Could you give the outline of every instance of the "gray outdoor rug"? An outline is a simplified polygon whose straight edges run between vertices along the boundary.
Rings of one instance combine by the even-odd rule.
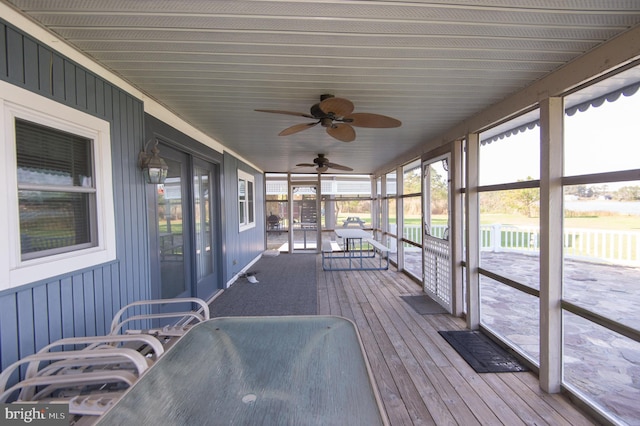
[[[448,314],[447,310],[426,295],[415,295],[411,296],[400,296],[403,300],[409,304],[417,313],[421,315],[440,314]]]
[[[251,278],[241,277],[228,289],[210,304],[212,317],[235,316],[266,316],[289,315],[317,315],[316,254],[280,254],[276,256],[264,256],[246,272]],[[252,282],[254,277],[257,283]]]

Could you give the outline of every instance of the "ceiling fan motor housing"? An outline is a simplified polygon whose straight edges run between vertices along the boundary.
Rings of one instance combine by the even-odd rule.
[[[334,112],[328,112],[321,110],[320,103],[316,103],[310,108],[310,112],[312,116],[321,120],[320,122],[321,126],[326,127],[332,127],[332,121],[338,118]],[[321,102],[327,99],[334,98],[334,95],[328,94],[324,94],[320,96]]]
[[[321,167],[328,161],[322,154],[318,154],[318,157],[313,160],[314,163]]]
[[[315,117],[320,119],[326,116],[326,114],[321,110],[320,105],[319,103],[315,103],[310,109],[310,111],[311,115]]]

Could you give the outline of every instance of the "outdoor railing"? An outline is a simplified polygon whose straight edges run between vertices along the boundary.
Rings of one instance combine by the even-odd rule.
[[[565,256],[590,260],[595,259],[608,262],[635,266],[640,265],[640,232],[634,231],[605,230],[597,229],[573,229],[569,228],[564,230],[563,244]],[[480,226],[481,251],[535,253],[539,251],[540,245],[540,235],[538,227],[493,224]],[[422,234],[420,225],[405,225],[403,231],[403,238],[422,245]],[[431,235],[442,239],[447,226],[434,224],[431,228]]]
[[[578,229],[566,228],[563,235],[563,247],[565,256],[590,260],[596,259],[617,264],[640,265],[640,232],[630,231],[591,229]],[[539,228],[508,225],[495,224],[481,226],[481,250],[495,251],[535,252],[539,251]]]
[[[615,263],[634,265],[640,265],[640,232],[634,231],[601,230],[585,229],[568,229],[564,231],[565,249],[565,253],[570,256],[595,258],[602,259]]]
[[[405,225],[403,235],[405,239],[421,244],[422,240],[421,225]],[[447,227],[444,225],[433,225],[430,231],[430,235],[439,238],[444,238]]]

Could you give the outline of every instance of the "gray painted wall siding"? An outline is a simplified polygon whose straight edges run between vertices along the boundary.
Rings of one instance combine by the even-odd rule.
[[[146,207],[145,184],[136,164],[138,153],[144,146],[144,110],[142,102],[19,31],[0,19],[0,79],[111,122],[114,201],[116,224],[117,260],[85,270],[71,271],[66,275],[0,292],[0,370],[51,342],[64,337],[104,334],[108,331],[113,314],[122,306],[133,301],[150,298],[150,284],[148,230]],[[224,225],[222,239],[224,282],[228,281],[264,250],[264,182],[263,175],[231,155],[225,154],[222,159],[222,221]],[[256,228],[238,232],[237,173],[238,168],[255,176],[256,204]]]
[[[224,154],[224,189],[223,202],[224,206],[226,242],[223,259],[225,263],[225,274],[227,282],[266,249],[264,237],[265,233],[264,192],[264,180],[263,175],[228,153]],[[238,169],[255,176],[256,210],[256,227],[239,233],[238,188]]]
[[[137,156],[143,144],[143,103],[0,20],[0,79],[111,122],[114,199],[116,225],[117,261],[85,270],[71,272],[67,275],[0,292],[0,368],[4,368],[21,357],[32,353],[53,340],[65,337],[103,334],[108,331],[113,314],[123,305],[132,301],[149,298],[149,277],[146,209],[143,178],[136,165]]]
[[[116,310],[114,302],[120,300],[119,285],[105,285],[105,283],[119,281],[119,262],[113,262],[91,270],[81,271],[73,275],[34,285],[23,286],[13,291],[5,291],[0,296],[0,356],[3,361],[3,368],[16,360],[33,352],[51,342],[61,338],[85,335],[107,334],[112,317]]]

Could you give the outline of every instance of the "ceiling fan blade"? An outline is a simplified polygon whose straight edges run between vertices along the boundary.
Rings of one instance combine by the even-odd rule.
[[[311,123],[303,123],[295,125],[285,129],[278,134],[280,136],[286,136],[306,130],[317,125],[320,122],[315,122]]]
[[[325,165],[321,167],[317,167],[316,170],[316,171],[321,172],[319,173],[325,172],[327,171],[329,167],[326,165]]]
[[[388,128],[399,127],[402,123],[398,120],[391,117],[386,116],[378,114],[366,113],[354,113],[344,117],[345,119],[354,120],[349,122],[353,126],[359,127],[376,128]]]
[[[334,138],[343,142],[350,142],[355,140],[356,134],[354,129],[349,125],[345,123],[336,123],[331,126],[326,128],[327,133]]]
[[[353,169],[349,167],[341,165],[334,163],[326,163],[326,166],[330,168],[346,171],[353,171]]]
[[[326,114],[332,113],[336,116],[341,117],[348,115],[352,113],[354,109],[354,104],[350,101],[346,99],[342,98],[331,97],[324,100],[320,102],[319,106],[322,111]]]
[[[317,167],[317,165],[312,163],[299,163],[301,164],[296,164],[296,167]]]
[[[256,109],[253,111],[262,112],[272,113],[279,114],[284,114],[289,115],[298,116],[315,119],[316,118],[309,114],[296,112],[287,111],[279,110],[272,110]]]

